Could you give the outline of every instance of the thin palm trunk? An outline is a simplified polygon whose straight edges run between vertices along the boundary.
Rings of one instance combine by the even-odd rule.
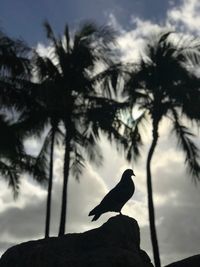
[[[65,226],[67,210],[67,190],[69,174],[70,158],[70,140],[71,140],[68,134],[66,136],[65,144],[65,148],[64,165],[64,169],[63,186],[62,198],[61,213],[60,223],[59,232],[58,236],[63,236],[65,233]]]
[[[160,267],[161,265],[160,260],[159,249],[158,245],[156,229],[155,222],[155,217],[153,199],[153,191],[152,187],[151,170],[151,165],[150,167],[152,157],[157,143],[158,137],[158,122],[154,122],[153,125],[153,138],[151,146],[149,150],[148,156],[147,159],[147,182],[148,196],[148,200],[149,218],[150,226],[151,240],[153,248],[154,262],[156,267]]]
[[[45,232],[45,238],[48,238],[49,236],[50,223],[51,211],[51,200],[52,192],[53,174],[53,163],[54,147],[55,133],[55,129],[52,129],[51,145],[50,152],[50,156],[49,171],[49,175],[48,192],[47,200],[46,215]]]

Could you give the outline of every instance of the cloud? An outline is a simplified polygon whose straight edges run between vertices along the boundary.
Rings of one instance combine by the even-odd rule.
[[[148,37],[151,32],[158,32],[162,29],[164,29],[167,27],[163,27],[148,20],[141,20],[140,18],[133,16],[135,17],[131,17],[131,22],[133,29],[134,30],[126,31],[124,29],[120,28],[120,34],[118,38],[117,37],[117,42],[119,46],[122,53],[122,60],[126,62],[132,62],[130,61],[136,62],[140,58],[141,54],[140,54],[143,48],[145,43],[145,39]],[[114,21],[113,16],[111,16],[112,20],[111,21],[112,26],[115,28],[117,24],[116,19]],[[116,28],[119,29],[119,27]]]
[[[185,32],[186,31],[192,33],[192,32],[198,34],[199,34],[200,30],[199,25],[200,27],[200,19],[199,15],[200,7],[200,2],[197,0],[182,0],[182,4],[180,6],[176,6],[167,12],[168,21],[170,25],[175,25]]]
[[[132,29],[127,31],[121,26],[113,14],[110,14],[109,18],[109,22],[111,26],[119,32],[119,36],[117,39],[122,55],[122,59],[126,62],[131,62],[129,61],[137,62],[141,55],[141,51],[143,50],[146,38],[152,33],[168,30],[174,31],[180,31],[184,33],[191,34],[195,33],[195,34],[199,35],[200,31],[200,18],[199,14],[200,8],[200,2],[197,0],[182,0],[180,5],[176,5],[172,0],[170,6],[172,7],[166,11],[166,17],[164,21],[160,24],[154,22],[150,20],[141,19],[135,15],[130,17],[130,24],[132,27]]]

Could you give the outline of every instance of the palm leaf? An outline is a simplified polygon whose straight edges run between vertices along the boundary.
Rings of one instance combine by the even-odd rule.
[[[2,161],[0,161],[0,172],[1,174],[8,182],[9,187],[12,189],[14,198],[17,198],[19,191],[19,183],[20,185],[19,178],[19,174],[15,166],[9,165]]]
[[[185,154],[185,162],[187,166],[189,172],[192,176],[194,178],[195,182],[199,180],[200,180],[200,163],[199,165],[200,155],[199,150],[197,146],[193,140],[191,140],[195,137],[193,133],[185,126],[179,122],[177,111],[173,110],[173,132],[175,132],[177,137],[178,137],[178,143],[179,145],[182,149]]]
[[[70,44],[70,39],[69,28],[67,24],[65,27],[64,33],[66,44],[66,52],[69,53],[71,49]]]
[[[80,176],[82,173],[82,171],[85,166],[85,160],[83,156],[82,155],[81,151],[77,150],[77,148],[75,149],[73,149],[73,153],[71,153],[71,161],[70,159],[71,163],[70,170],[72,171],[72,175],[74,176],[76,180],[79,180]]]
[[[143,144],[141,133],[141,127],[145,126],[143,125],[144,121],[146,121],[146,112],[143,112],[137,119],[133,119],[129,118],[129,119],[126,126],[125,124],[124,134],[125,136],[128,140],[128,146],[126,152],[126,157],[128,161],[132,161],[132,160],[136,161],[140,156],[140,150]]]

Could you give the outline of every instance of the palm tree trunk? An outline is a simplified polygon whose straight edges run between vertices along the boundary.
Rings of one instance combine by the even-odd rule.
[[[65,233],[65,226],[67,210],[67,190],[69,174],[70,158],[70,138],[68,134],[66,134],[65,147],[64,165],[64,169],[63,184],[62,202],[61,209],[61,214],[60,223],[59,232],[58,236],[63,236]]]
[[[50,223],[51,209],[51,201],[52,191],[53,173],[53,161],[54,147],[55,133],[55,129],[52,129],[51,146],[50,151],[50,155],[49,172],[49,176],[48,191],[47,200],[46,215],[45,232],[45,238],[48,238],[49,236]]]
[[[153,248],[154,262],[156,267],[160,267],[161,266],[159,253],[159,249],[158,245],[156,229],[155,222],[154,206],[153,201],[152,178],[151,180],[151,170],[150,166],[152,157],[157,143],[158,137],[158,120],[157,122],[153,122],[153,138],[151,146],[149,150],[148,156],[147,159],[147,180],[148,198],[148,202],[149,216],[150,226],[151,240]]]

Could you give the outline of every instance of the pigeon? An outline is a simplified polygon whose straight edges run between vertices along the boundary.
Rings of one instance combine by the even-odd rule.
[[[92,221],[96,221],[102,214],[110,211],[117,212],[121,214],[121,210],[124,205],[132,196],[134,194],[135,188],[133,181],[131,177],[131,176],[135,176],[135,175],[132,169],[126,169],[122,175],[122,177],[118,184],[106,195],[100,203],[100,204],[96,206],[93,210],[91,210],[88,216],[90,216],[94,215]]]

